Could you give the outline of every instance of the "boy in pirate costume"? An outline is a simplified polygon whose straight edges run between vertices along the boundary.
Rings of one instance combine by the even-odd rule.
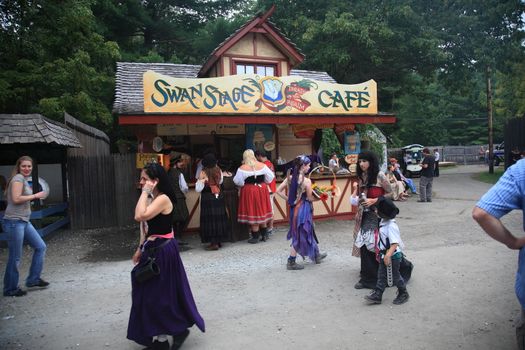
[[[365,296],[365,299],[372,304],[381,304],[382,300],[382,295],[388,284],[395,285],[398,289],[398,296],[393,300],[393,304],[403,304],[408,300],[409,296],[404,279],[400,274],[400,265],[403,255],[402,251],[403,245],[400,235],[399,227],[394,219],[399,212],[399,210],[391,200],[384,197],[380,197],[376,205],[378,215],[381,219],[379,227],[379,233],[377,239],[376,250],[377,258],[379,259],[378,280],[375,288],[370,295]],[[387,271],[391,268],[391,278],[387,278]]]

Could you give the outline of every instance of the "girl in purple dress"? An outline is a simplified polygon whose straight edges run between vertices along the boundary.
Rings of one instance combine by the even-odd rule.
[[[277,190],[277,194],[284,199],[286,199],[290,207],[289,218],[290,227],[288,232],[287,239],[291,241],[290,255],[288,259],[287,266],[287,270],[302,270],[304,266],[296,263],[296,259],[297,253],[303,257],[307,257],[319,264],[326,256],[326,253],[319,253],[318,242],[314,231],[313,214],[313,207],[312,203],[316,198],[313,196],[311,180],[306,176],[310,168],[311,160],[306,156],[302,155],[295,158],[293,168],[285,181],[283,181]],[[285,194],[288,187],[288,196]]]

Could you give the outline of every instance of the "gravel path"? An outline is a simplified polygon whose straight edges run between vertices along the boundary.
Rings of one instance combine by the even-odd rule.
[[[329,252],[327,259],[320,266],[307,262],[304,271],[286,271],[285,266],[288,251],[285,227],[279,227],[269,242],[252,245],[242,242],[226,244],[220,251],[208,252],[203,250],[197,237],[188,238],[194,249],[181,253],[198,307],[206,322],[207,333],[202,333],[194,328],[183,349],[378,349],[389,339],[401,349],[515,349],[514,322],[519,316],[519,307],[513,289],[518,254],[492,240],[482,232],[471,218],[471,212],[476,200],[491,186],[471,179],[472,174],[487,169],[477,165],[440,169],[442,175],[434,181],[433,203],[417,203],[414,196],[406,202],[398,202],[401,211],[398,220],[408,257],[415,265],[413,278],[408,285],[410,301],[400,306],[391,305],[396,293],[392,288],[385,292],[382,305],[366,305],[363,298],[369,291],[353,289],[359,273],[359,260],[351,256],[351,236],[353,221],[332,220],[315,223],[322,250]],[[52,283],[48,289],[31,292],[23,298],[0,298],[0,349],[139,349],[143,348],[125,339],[130,306],[130,260],[138,234],[134,226],[118,230],[61,231],[46,239],[48,250],[44,277]],[[521,213],[513,213],[503,220],[512,231],[522,235]],[[25,278],[29,264],[30,250],[26,246],[21,276]],[[8,249],[0,248],[0,272],[5,269]]]

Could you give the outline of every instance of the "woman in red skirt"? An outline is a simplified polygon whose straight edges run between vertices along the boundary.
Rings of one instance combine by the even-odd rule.
[[[237,186],[241,187],[238,212],[238,222],[251,225],[251,237],[248,242],[254,244],[259,242],[259,235],[262,241],[266,241],[268,237],[267,230],[267,222],[273,218],[268,185],[274,178],[273,172],[264,164],[258,161],[255,156],[253,150],[249,149],[243,153],[243,164],[239,168],[234,178],[234,182]]]

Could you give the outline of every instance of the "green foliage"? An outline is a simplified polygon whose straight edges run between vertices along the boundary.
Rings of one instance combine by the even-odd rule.
[[[340,83],[351,84],[373,79],[378,83],[379,110],[396,113],[397,125],[381,126],[394,146],[416,142],[424,144],[457,144],[486,143],[487,135],[486,75],[487,67],[491,67],[494,96],[494,138],[500,140],[505,119],[525,115],[525,58],[522,2],[513,0],[496,0],[431,2],[419,0],[298,1],[280,0],[143,0],[18,1],[8,0],[0,3],[0,112],[5,113],[42,113],[51,118],[62,119],[63,111],[67,111],[76,117],[115,136],[119,133],[111,112],[114,95],[115,61],[120,60],[138,62],[162,62],[201,64],[220,43],[260,11],[266,11],[275,3],[276,10],[270,19],[308,58],[297,68],[326,71]],[[338,142],[330,137],[327,147],[336,151]]]
[[[338,139],[333,129],[323,129],[322,134],[321,147],[323,151],[323,159],[328,161],[333,153],[337,153],[339,156],[343,156],[343,150],[341,144]]]

